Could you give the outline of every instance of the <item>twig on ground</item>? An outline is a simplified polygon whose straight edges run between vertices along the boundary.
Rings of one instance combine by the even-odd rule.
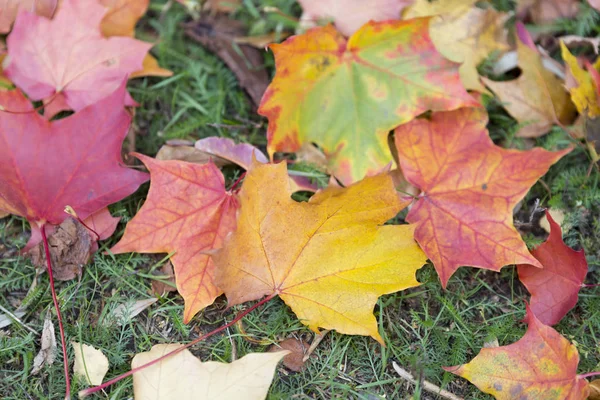
[[[9,316],[15,321],[35,335],[39,334],[35,330],[24,323],[18,316],[11,312],[7,309],[0,305],[0,311],[1,311]]]
[[[429,392],[450,400],[464,400],[464,399],[455,395],[448,391],[442,389],[436,385],[428,381],[424,380],[421,382],[423,389]],[[412,374],[402,368],[395,362],[392,363],[394,369],[399,376],[413,384],[418,384],[417,380],[414,378]]]
[[[303,358],[303,362],[306,362],[326,335],[330,330],[324,330],[319,333],[319,334],[315,335],[315,337],[306,353]]]

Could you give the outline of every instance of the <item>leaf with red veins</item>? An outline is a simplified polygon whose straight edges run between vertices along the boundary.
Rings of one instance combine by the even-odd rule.
[[[572,149],[551,152],[538,148],[528,151],[507,150],[494,145],[486,132],[487,115],[484,109],[465,108],[454,111],[434,113],[430,121],[423,119],[414,120],[397,128],[395,132],[395,140],[401,167],[408,181],[423,191],[406,217],[408,222],[418,224],[415,234],[415,238],[434,265],[444,288],[453,273],[462,265],[499,271],[504,265],[526,263],[541,268],[539,261],[531,255],[513,224],[513,209],[538,179],[545,174],[548,168]]]
[[[147,174],[124,167],[121,156],[122,143],[129,129],[132,117],[124,108],[125,86],[121,85],[113,94],[69,117],[51,122],[34,112],[30,103],[19,91],[0,91],[0,104],[7,110],[22,112],[0,112],[0,210],[27,218],[34,231],[45,224],[58,225],[68,217],[63,208],[69,204],[83,220],[110,204],[117,202],[136,191],[148,178]]]
[[[180,161],[161,161],[139,154],[135,154],[149,169],[151,176],[151,184],[147,200],[134,218],[128,223],[122,239],[110,250],[115,254],[133,251],[143,253],[175,253],[171,258],[175,273],[178,291],[185,300],[184,321],[188,323],[196,313],[212,303],[223,292],[214,284],[214,264],[208,252],[220,247],[226,235],[236,228],[236,211],[238,207],[236,196],[225,190],[223,174],[212,162],[201,165]]]
[[[588,265],[583,251],[574,251],[563,242],[561,228],[552,218],[549,212],[545,213],[551,228],[548,240],[532,251],[533,256],[543,265],[542,269],[536,268],[529,265],[518,265],[519,278],[531,294],[531,309],[539,320],[547,325],[553,325],[557,323],[574,307],[578,300],[578,293],[581,288],[588,270]]]
[[[8,64],[4,71],[5,75],[29,96],[33,100],[48,100],[55,94],[59,97],[51,108],[50,116],[63,109],[70,108],[77,111],[100,100],[116,90],[129,74],[142,69],[143,60],[152,45],[127,37],[118,37],[104,38],[100,30],[100,23],[107,10],[96,1],[63,0],[57,12],[52,20],[25,11],[18,15],[13,30],[7,39],[8,55]],[[127,94],[126,105],[135,105],[134,101]]]

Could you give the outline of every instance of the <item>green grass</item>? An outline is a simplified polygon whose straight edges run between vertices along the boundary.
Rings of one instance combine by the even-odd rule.
[[[380,298],[375,313],[386,347],[369,338],[327,333],[303,372],[292,373],[279,366],[269,395],[269,399],[308,398],[398,399],[403,398],[437,398],[399,378],[392,368],[392,361],[417,375],[467,399],[490,399],[466,381],[443,371],[440,366],[465,363],[478,353],[485,342],[495,337],[501,345],[513,343],[524,335],[524,301],[529,295],[518,281],[514,267],[505,267],[500,273],[466,268],[458,270],[444,292],[431,264],[417,273],[422,286]],[[110,318],[111,309],[129,301],[150,298],[152,273],[161,267],[165,255],[128,254],[115,256],[103,253],[119,240],[126,224],[142,205],[147,191],[147,184],[138,193],[110,207],[113,214],[122,217],[122,224],[85,268],[81,279],[56,284],[68,341],[84,342],[102,350],[110,362],[109,378],[128,371],[133,355],[160,343],[187,342],[228,322],[248,304],[227,309],[225,298],[220,298],[186,325],[182,322],[183,302],[177,294],[169,293],[133,320],[120,325]],[[139,38],[161,40],[153,50],[161,65],[176,72],[173,77],[164,79],[148,78],[131,82],[131,93],[140,104],[135,119],[138,151],[152,156],[166,139],[183,138],[192,140],[209,136],[223,136],[265,147],[265,123],[255,112],[232,72],[215,56],[185,36],[180,24],[190,18],[177,3],[161,16],[164,2],[152,2],[150,15],[140,23]],[[589,160],[580,146],[551,169],[522,203],[516,219],[526,223],[536,201],[563,209],[572,228],[565,234],[568,245],[585,249],[590,266],[588,282],[598,282],[600,266],[600,175],[595,167],[588,175]],[[53,309],[46,273],[37,277],[30,261],[17,253],[27,240],[28,225],[22,218],[10,217],[0,220],[0,305],[12,311],[20,304],[27,311],[21,320],[36,332],[41,332],[44,316]],[[30,376],[33,360],[39,348],[39,337],[16,321],[0,331],[0,397],[7,399],[63,399],[65,385],[60,351],[53,366],[45,367],[39,375]],[[191,350],[203,360],[230,362],[233,356],[265,351],[268,346],[256,344],[244,335],[272,344],[291,336],[311,341],[315,334],[302,325],[282,301],[275,299],[243,319],[243,332],[236,326],[199,344]],[[575,344],[581,355],[580,372],[600,370],[600,354],[597,345],[600,334],[600,288],[582,289],[577,307],[555,328]],[[234,17],[245,22],[253,35],[293,28],[290,20],[273,13],[263,13],[261,5],[276,6],[285,13],[297,16],[300,8],[291,0],[245,1]],[[504,147],[525,148],[529,143],[514,136],[517,125],[495,100],[488,101],[491,138]],[[121,381],[94,398],[124,399],[133,395],[131,378]],[[574,143],[564,131],[557,129],[536,144],[552,149]],[[226,172],[228,186],[239,175],[240,171],[230,167]],[[561,31],[575,33],[577,24],[563,24]],[[265,52],[265,66],[272,72],[273,58]],[[74,382],[73,394],[86,386],[81,382]],[[515,6],[509,1],[500,1],[503,7]],[[540,237],[527,237],[538,244]],[[301,166],[299,170],[312,171],[308,166]],[[69,359],[74,359],[69,345]]]

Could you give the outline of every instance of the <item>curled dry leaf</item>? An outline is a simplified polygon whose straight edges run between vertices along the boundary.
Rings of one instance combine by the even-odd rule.
[[[55,280],[63,281],[70,280],[81,276],[83,266],[87,264],[93,252],[92,248],[94,240],[88,230],[76,220],[72,218],[68,218],[60,224],[52,235],[48,237],[48,241],[52,265],[53,276]],[[43,271],[47,268],[45,252],[42,242],[29,251],[34,266]]]
[[[458,65],[445,59],[435,48],[428,35],[429,17],[407,21],[369,22],[347,40],[331,26],[312,29],[305,34],[291,37],[281,44],[271,45],[276,61],[276,74],[262,101],[259,113],[269,119],[267,149],[272,158],[274,152],[295,152],[305,143],[315,142],[325,152],[331,172],[346,185],[355,182],[370,174],[376,174],[392,161],[387,139],[390,130],[427,110],[447,110],[477,105],[476,101],[465,91],[458,76]]]
[[[34,359],[31,374],[35,375],[39,373],[45,365],[52,365],[56,357],[57,347],[54,326],[51,319],[51,315],[48,311],[44,320],[41,338],[41,347]]]
[[[33,100],[47,100],[45,112],[48,117],[66,109],[78,111],[113,93],[130,73],[141,69],[143,60],[152,45],[127,37],[118,37],[104,38],[100,31],[100,23],[107,10],[95,1],[62,0],[61,5],[52,20],[25,12],[18,15],[14,28],[7,40],[8,54],[8,65],[4,71],[5,75],[29,96]],[[127,94],[126,105],[135,105],[133,99]]]
[[[481,83],[477,69],[477,65],[484,60],[494,51],[502,52],[508,50],[507,30],[504,25],[509,18],[508,14],[496,11],[492,8],[483,9],[476,6],[477,0],[452,0],[431,2],[427,0],[417,0],[414,5],[406,9],[404,13],[404,19],[419,17],[438,16],[432,22],[430,28],[430,35],[438,51],[451,60],[462,64],[459,70],[461,80],[466,89],[486,92],[485,88]]]
[[[210,155],[221,158],[238,165],[247,170],[248,170],[252,163],[253,158],[262,163],[267,163],[268,159],[260,150],[251,144],[243,143],[235,143],[232,139],[216,137],[209,137],[196,141],[194,147],[198,150]]]
[[[574,307],[578,300],[578,293],[581,288],[588,270],[588,265],[583,251],[574,251],[563,242],[561,228],[552,218],[549,212],[545,212],[550,226],[550,235],[544,243],[532,251],[532,255],[537,259],[543,267],[542,269],[526,265],[518,265],[518,274],[520,280],[531,294],[530,309],[540,321],[546,325],[555,325]]]
[[[267,295],[278,295],[296,314],[301,321],[315,331],[320,327],[335,329],[342,333],[368,335],[382,342],[373,313],[373,308],[380,295],[394,292],[418,285],[414,273],[425,263],[425,256],[413,240],[413,226],[382,225],[403,208],[389,176],[383,175],[367,178],[347,188],[329,188],[317,193],[307,202],[299,203],[292,200],[285,163],[265,165],[255,162],[247,174],[239,196],[241,206],[237,230],[226,239],[222,248],[213,255],[216,268],[216,283],[225,292],[230,306],[257,299]]]
[[[109,362],[105,355],[99,350],[90,345],[74,342],[70,342],[73,348],[75,360],[74,362],[73,369],[74,375],[76,375],[84,378],[88,385],[101,385],[103,380],[109,368]]]
[[[525,336],[511,345],[494,348],[484,348],[470,363],[452,367],[444,367],[445,370],[467,379],[482,391],[492,395],[499,400],[530,399],[561,400],[585,400],[589,392],[589,385],[585,378],[577,375],[579,356],[575,346],[553,329],[537,319],[528,306],[525,322],[529,325]]]
[[[151,283],[152,291],[155,296],[163,296],[165,293],[177,291],[175,283],[175,275],[173,267],[171,262],[167,261],[162,265],[161,269],[162,275],[160,275],[160,279],[153,279]]]
[[[271,352],[279,352],[286,349],[289,353],[283,357],[283,365],[290,370],[296,372],[302,371],[305,367],[304,357],[311,345],[302,340],[294,338],[289,338],[271,346],[268,351]]]
[[[134,397],[139,400],[159,399],[164,400],[177,400],[190,398],[192,393],[197,398],[227,400],[263,400],[267,395],[277,364],[288,352],[282,351],[275,353],[251,353],[229,364],[209,361],[203,363],[188,350],[184,349],[178,353],[170,356],[151,366],[145,368],[133,374]],[[151,351],[137,354],[132,361],[132,369],[139,367],[181,347],[181,344],[160,344],[152,347]]]
[[[0,113],[0,210],[27,218],[32,228],[32,236],[26,248],[34,247],[41,239],[39,229],[42,224],[49,226],[61,224],[68,216],[63,209],[69,204],[83,220],[110,204],[118,201],[136,191],[139,186],[148,179],[148,175],[122,166],[121,155],[122,143],[131,122],[131,115],[123,108],[126,89],[122,86],[113,94],[69,117],[50,122],[35,112],[25,113]],[[7,109],[17,111],[32,111],[31,103],[17,90],[0,93],[0,104]],[[22,142],[28,142],[27,151],[22,151]]]
[[[525,125],[515,134],[520,137],[538,137],[546,134],[555,123],[567,125],[573,122],[575,115],[575,109],[565,89],[561,80],[543,66],[541,56],[533,44],[531,38],[522,25],[519,26],[520,38],[517,44],[518,62],[523,73],[516,80],[505,82],[495,82],[488,79],[484,79],[485,84],[492,90],[503,103],[508,112],[520,123]]]
[[[177,288],[185,301],[184,320],[187,324],[198,311],[211,304],[222,292],[214,282],[214,265],[208,252],[220,247],[225,236],[236,228],[236,211],[238,207],[236,196],[225,189],[223,176],[220,170],[212,163],[200,165],[178,161],[159,161],[140,154],[135,154],[149,169],[151,176],[151,183],[149,193],[145,203],[137,214],[127,225],[123,237],[111,250],[115,254],[134,251],[144,253],[174,253],[171,259],[175,272]]]
[[[395,20],[399,19],[403,9],[414,2],[414,0],[298,0],[303,9],[303,13],[301,19],[301,24],[305,27],[309,28],[315,26],[317,22],[325,20],[332,20],[339,32],[346,36],[350,36],[362,26],[370,21],[380,21]]]
[[[486,130],[487,114],[484,109],[462,109],[456,111],[434,113],[430,120],[418,119],[396,128],[395,139],[402,170],[407,180],[423,192],[415,201],[406,218],[408,222],[416,224],[415,238],[434,265],[444,288],[454,272],[462,265],[499,271],[504,265],[527,263],[541,268],[537,259],[531,255],[513,224],[513,209],[538,179],[556,162],[572,149],[551,152],[538,148],[527,151],[507,150],[494,145]]]

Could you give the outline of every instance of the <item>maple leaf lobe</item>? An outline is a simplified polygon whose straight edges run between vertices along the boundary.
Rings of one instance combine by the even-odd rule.
[[[118,201],[136,191],[138,187],[148,179],[148,175],[122,166],[121,147],[131,122],[131,115],[124,109],[125,86],[121,85],[113,94],[69,117],[50,122],[37,113],[0,113],[0,209],[27,218],[34,232],[32,236],[41,237],[34,231],[44,224],[60,225],[68,216],[63,210],[66,205],[72,206],[81,219],[85,219],[108,205]],[[0,92],[0,103],[12,109],[31,109],[31,105],[19,91]]]
[[[542,270],[523,263],[517,267],[519,278],[531,294],[530,307],[535,316],[543,323],[547,325],[553,325],[557,323],[574,307],[578,300],[578,293],[581,288],[587,273],[588,267],[584,251],[576,251],[567,246],[563,241],[561,228],[553,219],[547,210],[546,216],[550,225],[550,234],[546,242],[532,250],[532,254],[543,266]]]
[[[402,170],[408,181],[423,191],[407,215],[408,222],[417,224],[415,238],[434,265],[444,288],[453,273],[461,266],[470,266],[498,271],[505,265],[525,263],[540,267],[540,263],[530,253],[513,224],[513,209],[531,187],[554,163],[572,149],[551,152],[538,148],[528,151],[506,150],[494,145],[485,128],[487,117],[485,110],[476,108],[455,110],[457,111],[434,113],[430,121],[422,119],[414,120],[397,128],[395,132],[395,141]]]
[[[136,215],[128,224],[122,239],[110,250],[116,254],[134,251],[144,253],[174,253],[171,258],[176,278],[177,289],[185,300],[184,321],[188,323],[196,313],[212,303],[222,292],[214,283],[214,265],[207,251],[220,247],[225,236],[234,229],[237,204],[235,196],[225,190],[224,178],[220,170],[211,162],[201,165],[180,161],[160,161],[137,153],[133,154],[146,165],[151,175],[151,183],[149,193],[145,203]]]

